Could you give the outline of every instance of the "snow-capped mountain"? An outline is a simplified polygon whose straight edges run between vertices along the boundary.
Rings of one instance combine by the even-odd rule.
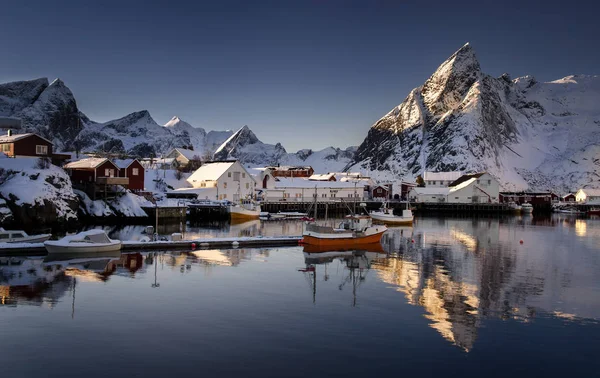
[[[533,189],[549,189],[563,192],[585,186],[598,186],[600,182],[600,106],[600,76],[572,76],[542,84],[530,76],[511,80],[507,73],[496,79],[482,72],[472,47],[466,44],[445,61],[421,87],[413,89],[405,100],[373,125],[353,160],[346,168],[350,170],[367,170],[375,179],[414,178],[425,170],[436,171],[487,171],[499,179],[505,190]]]
[[[0,84],[0,116],[21,118],[24,130],[18,132],[33,131],[55,142],[55,151],[70,151],[120,153],[143,157],[159,156],[176,147],[193,148],[201,157],[219,159],[238,159],[247,166],[260,166],[280,164],[291,165],[311,165],[318,171],[339,171],[351,161],[356,148],[349,148],[345,150],[330,147],[320,151],[304,150],[289,155],[280,143],[274,145],[262,143],[247,125],[235,132],[228,130],[207,132],[203,129],[194,127],[176,116],[163,126],[155,121],[147,110],[132,113],[121,118],[101,123],[92,121],[79,110],[73,94],[61,80],[57,79],[50,84],[46,78],[34,80]]]
[[[287,153],[281,144],[277,143],[276,145],[266,144],[260,141],[247,125],[246,125],[234,133],[217,148],[214,154],[214,160],[239,159],[242,164],[249,165],[270,165],[277,164]]]

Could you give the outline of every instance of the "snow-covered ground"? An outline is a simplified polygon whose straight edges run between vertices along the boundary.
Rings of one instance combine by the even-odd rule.
[[[116,216],[131,217],[147,217],[146,213],[141,207],[150,207],[154,205],[143,197],[134,194],[128,191],[124,192],[115,198],[106,201],[102,200],[97,200],[93,201],[83,192],[75,190],[76,194],[80,197],[83,211],[89,216],[100,217]]]
[[[146,169],[144,179],[144,186],[146,191],[158,193],[163,193],[172,190],[183,188],[190,188],[192,187],[187,181],[187,179],[192,173],[181,172],[178,180],[178,174],[176,170]]]
[[[42,169],[38,167],[39,158],[6,158],[4,154],[0,154],[0,194],[5,200],[13,202],[20,206],[28,205],[41,208],[51,207],[58,220],[68,220],[77,218],[76,205],[78,200],[73,190],[69,176],[59,167],[50,164],[48,168]]]

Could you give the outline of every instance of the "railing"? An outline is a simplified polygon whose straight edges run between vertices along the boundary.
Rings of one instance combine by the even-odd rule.
[[[128,185],[129,183],[129,178],[127,177],[100,177],[96,178],[96,183],[100,185]]]

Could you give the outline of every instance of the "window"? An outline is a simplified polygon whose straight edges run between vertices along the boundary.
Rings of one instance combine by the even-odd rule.
[[[206,187],[206,183],[205,182],[201,182],[200,187]]]
[[[491,180],[488,180],[488,185],[491,185]]]
[[[326,193],[323,193],[322,196],[322,198],[326,198],[327,197]]]
[[[226,189],[227,189],[227,182],[224,182],[223,184],[223,188]]]
[[[249,183],[246,183],[245,185],[246,189],[249,189]]]
[[[48,146],[42,145],[36,145],[36,154],[39,155],[47,155],[48,153]]]
[[[246,178],[246,174],[244,173],[242,173],[242,178]]]
[[[139,168],[132,168],[132,175],[137,176],[139,175]]]
[[[238,181],[239,183],[240,179],[240,172],[234,172],[233,175],[233,181]]]
[[[110,174],[110,169],[106,168],[105,171],[105,176],[109,176]]]
[[[228,172],[228,177],[231,178],[231,172]]]
[[[478,178],[477,183],[478,184],[480,184],[480,180]]]
[[[226,199],[227,198],[227,194],[223,194],[223,199]]]
[[[331,198],[335,198],[336,197],[336,193],[331,193],[330,196]]]
[[[314,193],[312,194],[313,198],[316,198],[318,196],[316,195],[318,194]]]
[[[11,148],[11,144],[2,144],[1,147],[1,151],[4,152],[10,152]]]
[[[458,198],[460,197],[455,197],[456,200],[460,199]]]

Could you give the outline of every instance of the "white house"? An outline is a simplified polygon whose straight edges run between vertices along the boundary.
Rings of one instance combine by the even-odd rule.
[[[253,176],[237,161],[228,161],[226,162],[207,162],[194,172],[187,180],[195,189],[214,188],[214,190],[206,191],[214,194],[214,198],[209,199],[227,200],[236,201],[240,199],[251,198],[255,195],[256,182]]]
[[[311,180],[304,178],[288,178],[278,177],[268,181],[267,188],[262,189],[262,196],[264,201],[307,202],[314,201],[316,195],[318,202],[361,201],[364,197],[364,187],[358,182],[323,181]]]
[[[423,177],[426,187],[448,187],[452,183],[461,177],[463,173],[458,171],[444,172],[431,172],[425,171]]]
[[[450,183],[449,187],[441,187],[437,186],[431,187],[427,186],[423,188],[417,187],[413,188],[409,194],[410,201],[417,202],[437,202],[460,203],[495,203],[499,202],[499,182],[492,176],[485,172],[480,173],[463,175],[456,180]]]
[[[163,157],[166,159],[174,159],[179,166],[186,166],[192,160],[201,159],[200,152],[183,148],[175,148],[168,153],[168,154]]]
[[[600,203],[600,189],[579,189],[575,196],[576,198],[576,202],[596,203]]]

